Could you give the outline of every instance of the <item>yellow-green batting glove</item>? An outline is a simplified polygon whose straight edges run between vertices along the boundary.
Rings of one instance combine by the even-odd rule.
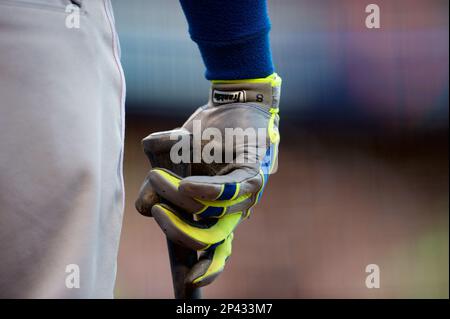
[[[213,281],[223,270],[226,261],[230,255],[234,229],[241,221],[249,216],[251,208],[259,201],[268,178],[276,167],[279,139],[278,127],[279,119],[278,110],[281,79],[276,73],[265,78],[230,81],[213,81],[208,104],[197,110],[182,127],[193,135],[192,152],[186,157],[181,156],[183,146],[173,152],[173,161],[189,159],[192,163],[192,176],[183,178],[165,169],[155,168],[150,171],[141,189],[136,205],[137,210],[144,215],[154,217],[168,238],[189,248],[204,252],[188,276],[188,281],[195,286],[203,286]],[[195,215],[195,222],[188,221],[181,216],[180,211]],[[160,198],[165,199],[165,204],[161,203]]]

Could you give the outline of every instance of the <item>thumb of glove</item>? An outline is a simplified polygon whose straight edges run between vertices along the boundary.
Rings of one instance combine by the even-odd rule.
[[[190,145],[191,133],[184,129],[175,129],[170,131],[159,132],[151,134],[142,140],[143,149],[149,160],[152,168],[164,168],[169,170],[178,175],[183,176],[190,175],[190,165],[186,163],[176,161],[181,159],[176,156],[180,154],[173,154],[174,145],[179,143],[183,145]],[[142,215],[151,217],[152,215],[151,210],[154,205],[161,202],[161,198],[155,191],[150,182],[150,174],[147,174],[139,192],[139,195],[135,203],[135,207]]]

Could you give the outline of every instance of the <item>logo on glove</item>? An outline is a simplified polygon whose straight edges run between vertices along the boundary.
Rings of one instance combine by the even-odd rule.
[[[212,96],[213,102],[213,103],[218,104],[224,104],[240,102],[242,103],[246,102],[246,93],[244,90],[240,91],[225,91],[213,90]]]

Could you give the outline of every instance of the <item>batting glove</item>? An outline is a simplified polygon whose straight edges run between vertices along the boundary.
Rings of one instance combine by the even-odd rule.
[[[198,263],[193,267],[187,279],[193,285],[199,287],[210,283],[223,271],[226,261],[230,255],[233,237],[233,232],[238,224],[249,216],[251,209],[259,200],[269,176],[276,168],[279,138],[278,126],[279,120],[278,109],[281,83],[281,79],[276,73],[264,78],[245,80],[235,80],[213,81],[208,104],[199,108],[182,127],[193,135],[193,155],[188,157],[192,162],[192,176],[182,178],[165,169],[155,168],[150,171],[141,189],[136,205],[137,210],[144,215],[154,217],[168,238],[189,248],[203,252]],[[176,211],[182,211],[195,215],[195,221],[187,221]],[[229,132],[234,132],[230,143]],[[165,203],[161,203],[160,198],[165,199]]]

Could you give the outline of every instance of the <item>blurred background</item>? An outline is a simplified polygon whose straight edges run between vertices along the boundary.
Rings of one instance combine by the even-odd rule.
[[[449,2],[445,0],[376,0],[381,9],[381,29],[367,29],[365,8],[370,2],[358,0],[268,0],[272,24],[271,40],[277,72],[283,77],[280,159],[278,172],[272,176],[262,200],[254,211],[250,220],[240,225],[235,234],[233,253],[224,272],[213,285],[204,289],[204,297],[212,298],[449,298],[448,98],[449,84]],[[127,83],[127,121],[125,163],[126,205],[120,250],[116,294],[117,298],[169,298],[173,296],[165,238],[154,221],[139,215],[134,208],[134,201],[149,166],[140,146],[140,140],[150,133],[179,126],[196,107],[206,102],[209,84],[203,77],[204,67],[196,45],[189,38],[185,19],[177,0],[113,0]],[[367,264],[378,264],[381,272],[380,289],[368,289],[365,285]]]

